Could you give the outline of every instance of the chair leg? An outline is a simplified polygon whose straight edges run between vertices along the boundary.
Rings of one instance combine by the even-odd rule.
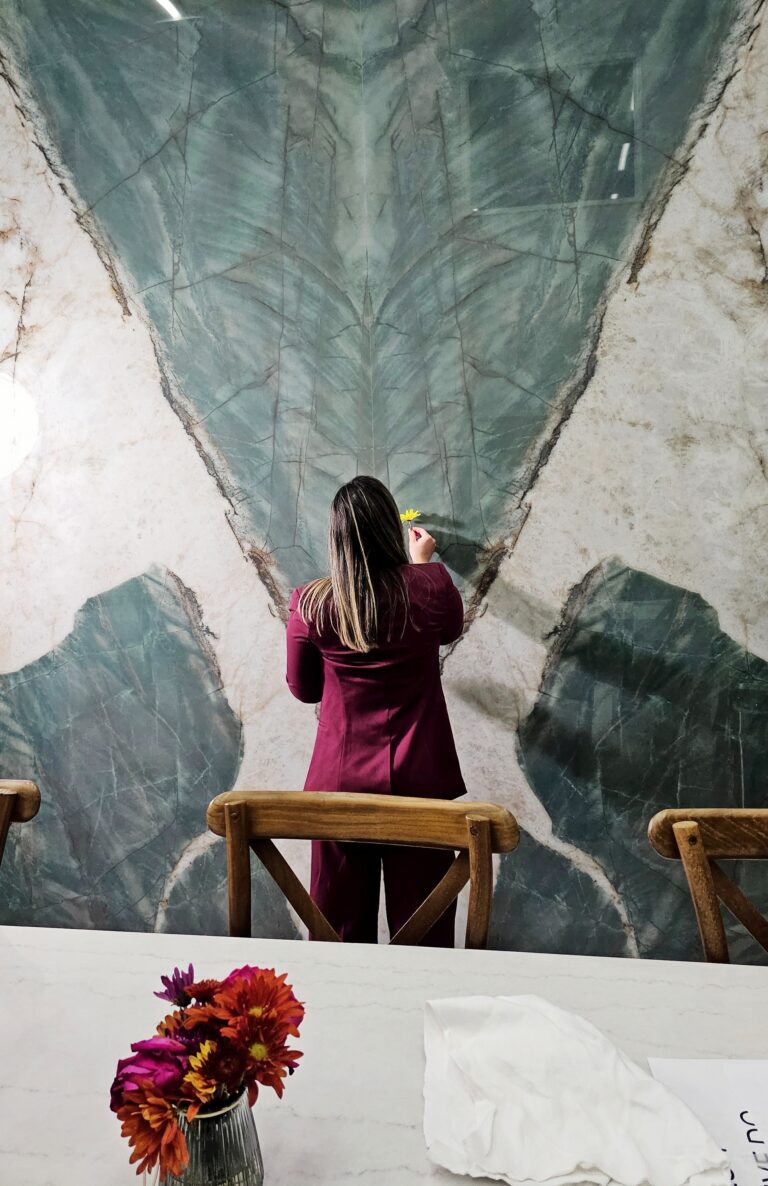
[[[469,871],[467,854],[462,850],[455,859],[441,880],[424,901],[390,940],[390,945],[414,945],[418,944],[451,904],[467,883]]]
[[[468,847],[470,871],[470,892],[465,942],[467,948],[479,949],[487,947],[492,898],[492,858],[490,821],[486,817],[476,816],[467,816],[468,832]]]
[[[699,928],[705,959],[710,962],[729,963],[729,956],[726,935],[708,858],[702,841],[698,824],[692,821],[681,821],[673,824],[673,831],[687,880]]]
[[[340,937],[306,890],[290,866],[272,841],[268,839],[250,841],[250,848],[256,855],[315,940],[322,941],[341,942]]]
[[[225,806],[225,816],[228,880],[229,932],[232,937],[251,937],[251,893],[250,852],[247,833],[246,820],[247,807],[243,804],[228,802]]]
[[[16,794],[4,791],[0,793],[0,863],[1,863],[10,826],[16,802]]]

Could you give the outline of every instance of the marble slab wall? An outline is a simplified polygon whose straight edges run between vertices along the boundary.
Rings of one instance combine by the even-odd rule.
[[[150,929],[161,915],[170,921],[181,905],[185,928],[226,934],[223,878],[205,879],[205,862],[197,859],[195,882],[186,885],[184,874],[191,854],[202,857],[210,846],[200,832],[212,786],[233,785],[241,758],[242,729],[221,687],[221,673],[194,596],[171,572],[153,571],[89,600],[78,614],[71,632],[54,650],[2,680],[0,777],[29,777],[46,789],[42,827],[24,829],[4,871],[3,912],[5,922],[129,929]],[[290,937],[294,933],[284,899],[263,873],[258,890],[262,920],[276,937]]]
[[[765,797],[766,528],[765,307],[764,92],[767,32],[748,0],[651,0],[643,6],[582,0],[373,0],[290,3],[191,0],[173,18],[153,0],[13,0],[0,11],[2,129],[14,161],[0,184],[0,373],[30,394],[41,419],[36,445],[0,486],[10,568],[2,587],[1,772],[39,780],[46,807],[11,847],[0,878],[0,915],[11,921],[188,930],[223,928],[222,853],[204,831],[204,802],[234,786],[301,786],[315,718],[288,698],[282,679],[282,620],[290,587],[323,570],[327,505],[338,484],[358,471],[378,474],[404,503],[421,506],[468,604],[467,632],[445,660],[446,685],[470,793],[509,804],[525,828],[524,844],[499,867],[493,942],[500,946],[692,958],[697,946],[678,871],[649,854],[643,828],[663,804],[758,803]],[[258,882],[262,933],[297,933],[269,887]]]

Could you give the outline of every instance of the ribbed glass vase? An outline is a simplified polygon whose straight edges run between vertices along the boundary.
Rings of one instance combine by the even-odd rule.
[[[248,1104],[247,1093],[243,1093],[228,1104],[215,1110],[201,1112],[190,1122],[181,1111],[178,1121],[186,1140],[189,1154],[189,1163],[180,1176],[167,1176],[162,1179],[162,1186],[263,1186],[264,1176],[262,1157],[252,1111]]]

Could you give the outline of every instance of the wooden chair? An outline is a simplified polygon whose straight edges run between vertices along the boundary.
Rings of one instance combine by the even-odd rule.
[[[479,949],[487,944],[492,895],[492,854],[514,850],[519,839],[516,821],[507,810],[487,802],[462,802],[372,794],[254,791],[232,791],[220,795],[209,804],[206,821],[213,832],[227,839],[229,929],[232,936],[251,936],[250,848],[258,857],[315,939],[342,941],[274,844],[273,839],[310,839],[429,847],[458,851],[458,855],[442,880],[391,940],[391,944],[417,944],[470,881],[470,894],[465,946]]]
[[[768,950],[768,921],[716,863],[718,859],[768,859],[768,809],[683,809],[664,810],[655,815],[650,822],[648,832],[650,843],[662,856],[682,861],[693,903],[706,961],[729,963],[729,951],[719,903],[723,903],[761,945]]]
[[[37,814],[40,804],[40,792],[36,784],[30,781],[0,780],[0,863],[1,863],[11,823],[21,823],[30,820]]]

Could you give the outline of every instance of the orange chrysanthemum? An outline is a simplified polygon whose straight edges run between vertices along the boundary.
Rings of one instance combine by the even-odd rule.
[[[153,1169],[159,1160],[161,1177],[168,1175],[179,1175],[188,1163],[188,1151],[184,1136],[178,1126],[172,1105],[154,1086],[150,1079],[141,1079],[135,1088],[126,1094],[125,1101],[116,1111],[121,1124],[121,1131],[133,1149],[130,1159],[131,1164],[138,1162],[136,1174]]]
[[[247,1058],[246,1078],[272,1088],[282,1097],[284,1077],[295,1069],[302,1052],[287,1048],[286,1039],[290,1036],[297,1036],[305,1008],[294,996],[291,986],[286,984],[286,974],[278,975],[272,970],[257,969],[246,966],[233,972],[223,983],[214,1005],[218,1016],[223,1019],[222,1037],[243,1051]]]
[[[278,1096],[282,1097],[284,1086],[283,1081],[288,1073],[292,1073],[302,1055],[301,1051],[289,1049],[285,1044],[276,1023],[253,1017],[236,1017],[223,1028],[222,1033],[233,1045],[240,1048],[246,1056],[246,1076],[249,1082],[253,1081],[273,1088]]]
[[[217,1025],[225,1019],[227,1015],[213,1002],[199,1005],[193,1004],[185,1008],[180,1023],[186,1030],[193,1030],[203,1026]]]
[[[222,985],[220,980],[208,978],[196,981],[188,985],[186,990],[189,996],[199,1004],[209,1003],[214,999],[215,995]]]
[[[277,975],[273,970],[246,967],[234,971],[222,984],[221,990],[216,994],[216,1005],[232,1018],[236,1017],[257,1019],[273,1024],[283,1039],[288,1036],[298,1036],[300,1024],[304,1015],[304,1007],[294,996],[291,985],[286,984],[286,974]]]

